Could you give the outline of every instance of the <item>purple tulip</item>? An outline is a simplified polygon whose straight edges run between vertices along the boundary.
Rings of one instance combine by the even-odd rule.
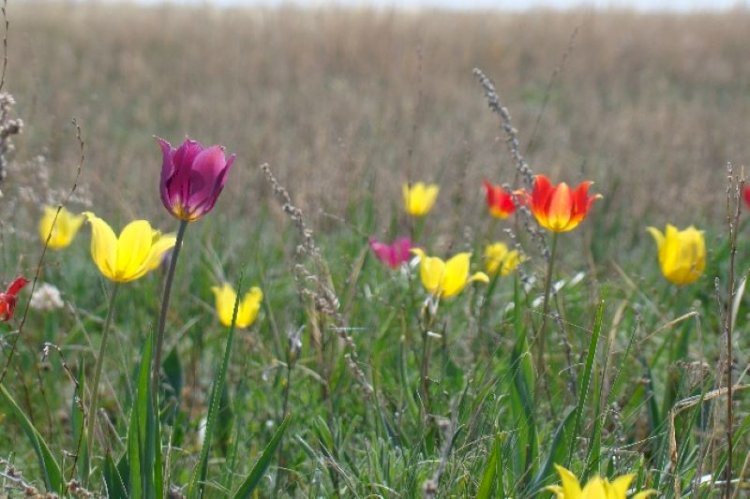
[[[213,209],[217,199],[222,190],[229,171],[235,159],[234,153],[227,160],[223,147],[216,145],[205,148],[197,141],[186,139],[180,147],[175,149],[165,140],[157,138],[163,154],[163,161],[160,184],[160,191],[163,204],[172,215],[184,221],[195,221]]]
[[[412,241],[408,238],[399,238],[389,245],[385,243],[378,241],[374,238],[370,238],[369,243],[371,248],[377,257],[384,263],[393,269],[397,268],[403,263],[409,260],[412,256],[410,252],[413,246]]]

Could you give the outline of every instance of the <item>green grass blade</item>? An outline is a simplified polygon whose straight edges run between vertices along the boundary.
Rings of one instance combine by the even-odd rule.
[[[205,431],[205,436],[198,461],[191,478],[187,494],[189,498],[203,497],[205,480],[207,476],[208,460],[212,438],[214,434],[220,410],[220,400],[223,389],[232,349],[236,318],[240,300],[242,296],[242,278],[241,276],[237,286],[237,297],[235,301],[231,325],[229,329],[222,363],[214,379],[208,405],[208,413]]]
[[[141,436],[138,411],[134,407],[131,412],[127,442],[127,447],[128,457],[127,461],[128,467],[128,489],[132,497],[138,499],[144,497],[141,456]]]
[[[105,483],[107,497],[113,499],[125,499],[129,497],[127,489],[125,485],[126,480],[124,480],[112,458],[111,454],[107,453],[104,461],[102,473]]]
[[[158,419],[152,398],[151,389],[151,374],[150,370],[153,348],[154,334],[150,334],[145,344],[137,376],[136,391],[134,405],[131,411],[127,443],[130,484],[129,489],[134,496],[149,498],[162,497],[160,444],[159,439]]]
[[[574,421],[575,411],[571,406],[556,431],[545,462],[534,481],[531,489],[534,494],[543,486],[548,477],[552,474],[553,464],[563,462],[566,450],[564,445],[569,437],[572,431],[571,427]]]
[[[476,497],[478,499],[490,499],[498,479],[498,464],[500,457],[502,445],[501,438],[497,434],[494,444],[492,452],[488,461],[487,462],[479,488]]]
[[[291,416],[287,416],[281,423],[260,457],[253,467],[251,471],[233,496],[234,499],[248,499],[253,492],[262,478],[272,459],[291,420]]]
[[[575,421],[573,434],[569,442],[568,458],[565,466],[569,468],[578,439],[583,411],[590,387],[593,368],[595,358],[602,327],[604,304],[602,300],[597,309],[594,324],[583,375],[581,379],[579,391],[579,397],[575,414]]]
[[[78,377],[78,384],[71,402],[71,422],[73,439],[78,450],[78,457],[76,463],[77,473],[79,480],[83,483],[87,483],[90,470],[90,461],[88,453],[87,436],[85,430],[85,419],[81,401],[83,392],[85,394],[85,381],[84,370],[80,369]]]
[[[61,469],[52,454],[46,442],[12,397],[3,384],[0,384],[0,395],[5,402],[10,408],[12,413],[17,419],[22,428],[26,434],[37,456],[47,490],[51,492],[62,494],[64,487],[64,482]]]

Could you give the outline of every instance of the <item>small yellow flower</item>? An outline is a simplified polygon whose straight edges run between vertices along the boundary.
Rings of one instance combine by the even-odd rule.
[[[635,475],[631,474],[627,474],[610,481],[597,476],[588,481],[582,489],[580,483],[573,473],[561,466],[554,465],[561,479],[561,485],[548,486],[546,489],[555,494],[556,499],[627,499],[627,491]],[[656,493],[653,489],[633,494],[632,499],[644,499]]]
[[[64,207],[60,208],[59,215],[57,207],[45,206],[43,215],[39,224],[39,232],[42,242],[46,242],[49,236],[48,248],[55,249],[61,249],[67,247],[72,241],[84,221],[84,215],[75,215],[69,211]]]
[[[421,217],[427,214],[432,208],[437,198],[439,190],[438,186],[434,184],[425,184],[421,181],[413,184],[403,184],[402,188],[405,210],[410,216]]]
[[[130,223],[121,231],[118,239],[111,227],[103,220],[90,212],[82,213],[91,225],[92,229],[91,248],[92,258],[102,274],[109,279],[116,282],[129,282],[137,279],[159,266],[163,255],[176,244],[176,238],[172,235],[164,235],[152,228],[149,222],[145,220],[137,220]]]
[[[253,324],[257,317],[263,297],[263,293],[261,289],[253,286],[238,305],[236,321],[236,326],[240,328],[245,328]],[[219,320],[223,325],[227,327],[231,326],[232,319],[235,303],[237,296],[236,292],[231,285],[224,283],[221,287],[215,286],[211,288],[215,296],[216,302],[216,308]]]
[[[680,285],[689,284],[697,280],[702,274],[705,268],[706,251],[703,233],[692,226],[680,231],[674,226],[667,224],[665,234],[652,226],[647,229],[655,239],[658,250],[658,256],[661,270],[666,279],[675,284]]]
[[[428,292],[439,298],[450,298],[461,292],[467,284],[474,281],[489,282],[489,278],[484,272],[478,272],[470,276],[469,272],[471,252],[460,253],[445,261],[439,258],[427,256],[423,250],[416,248],[410,250],[420,258],[420,277],[423,285]]]
[[[499,273],[500,276],[506,276],[515,271],[520,264],[526,260],[526,257],[517,250],[509,250],[507,246],[501,242],[497,242],[492,244],[488,244],[485,248],[484,256],[485,260],[485,267],[488,274],[493,275]]]

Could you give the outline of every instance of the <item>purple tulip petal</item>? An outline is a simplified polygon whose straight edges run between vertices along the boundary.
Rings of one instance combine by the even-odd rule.
[[[171,214],[183,220],[191,221],[196,220],[212,209],[224,185],[229,170],[235,159],[233,154],[227,161],[222,147],[217,145],[205,148],[198,142],[187,138],[176,151],[167,141],[157,138],[163,153],[163,161],[160,186],[162,201]]]

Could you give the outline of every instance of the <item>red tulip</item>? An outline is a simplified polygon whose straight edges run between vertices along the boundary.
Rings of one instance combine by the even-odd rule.
[[[487,204],[491,215],[497,218],[505,219],[515,211],[515,206],[512,193],[508,192],[501,185],[494,185],[484,179],[483,184],[486,194]]]
[[[17,295],[23,287],[27,285],[29,281],[25,277],[19,276],[13,281],[5,292],[0,292],[0,321],[6,322],[12,319],[17,300]]]
[[[531,210],[537,221],[541,226],[553,232],[566,232],[574,229],[583,221],[595,200],[601,198],[600,194],[590,196],[587,191],[593,182],[587,181],[581,182],[574,191],[564,182],[554,187],[545,175],[536,175],[534,187],[530,197]]]

